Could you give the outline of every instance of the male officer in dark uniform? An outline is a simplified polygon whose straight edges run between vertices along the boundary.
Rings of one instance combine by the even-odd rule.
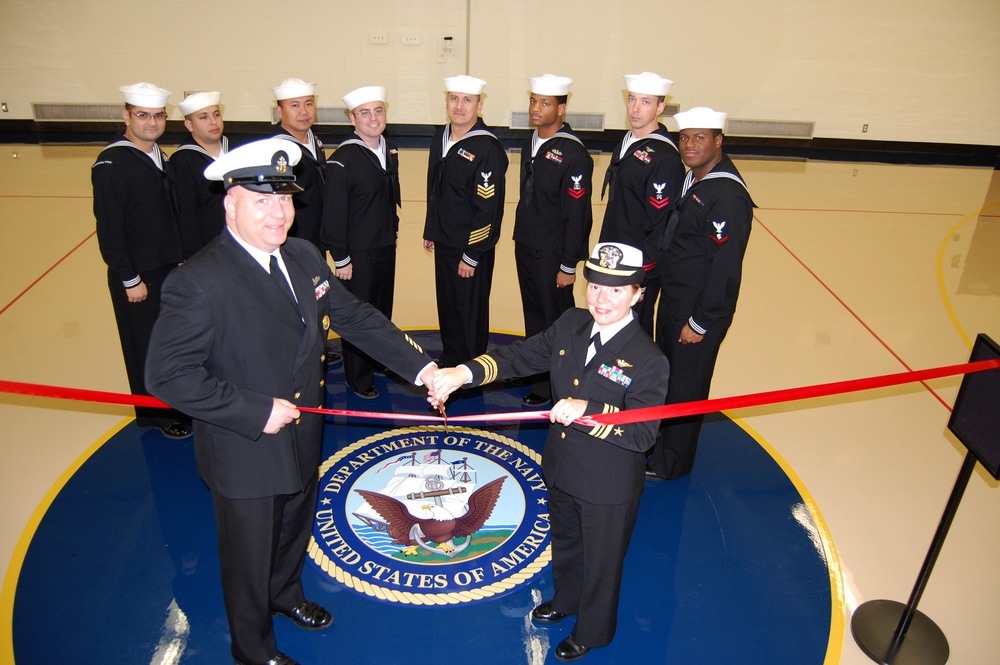
[[[126,98],[123,113],[125,131],[116,136],[100,154],[92,168],[92,179],[97,236],[101,254],[108,267],[108,282],[131,393],[147,395],[143,374],[150,336],[160,308],[160,290],[165,276],[185,258],[167,184],[167,159],[156,143],[165,130],[167,114],[165,108],[170,92],[149,83],[142,82],[120,88]],[[142,427],[156,426],[170,439],[186,438],[191,435],[188,417],[174,411],[136,407],[136,423]]]
[[[521,148],[521,184],[513,234],[516,264],[527,338],[543,331],[555,322],[563,312],[575,306],[573,290],[577,263],[586,259],[592,222],[591,192],[594,161],[581,141],[563,119],[572,79],[548,74],[529,79],[529,118],[535,130]],[[550,401],[551,393],[548,375],[535,376],[530,393],[522,399],[526,406],[539,406]]]
[[[727,115],[705,107],[698,107],[674,116],[679,126],[679,148],[684,164],[689,168],[676,209],[671,215],[662,238],[661,278],[662,293],[657,322],[657,342],[671,363],[671,378],[667,398],[669,404],[707,399],[720,346],[732,322],[741,283],[742,264],[751,228],[754,204],[744,181],[733,163],[721,150]],[[649,476],[661,478],[678,478],[692,470],[703,416],[663,420],[657,443],[649,457]]]
[[[326,165],[322,239],[333,257],[336,275],[348,290],[359,299],[372,304],[388,318],[392,315],[397,240],[399,221],[397,209],[401,203],[398,173],[398,151],[395,144],[382,136],[386,126],[386,88],[379,86],[366,86],[352,91],[343,97],[355,134],[340,144]],[[343,346],[345,379],[349,388],[362,398],[372,399],[380,395],[373,384],[373,360],[346,341]]]
[[[279,125],[273,136],[298,143],[302,149],[302,159],[295,168],[296,183],[304,191],[295,198],[295,224],[291,231],[291,236],[309,240],[325,255],[326,248],[321,238],[324,170],[326,159],[322,144],[314,134],[312,128],[317,118],[315,92],[316,84],[291,77],[272,89],[278,109]]]
[[[221,93],[217,91],[192,93],[177,105],[185,118],[184,123],[191,136],[178,147],[171,157],[169,174],[177,204],[178,221],[185,258],[191,257],[209,241],[217,237],[225,226],[225,213],[222,203],[225,193],[221,183],[207,180],[204,176],[204,170],[213,161],[229,151],[228,139],[223,134],[224,124],[220,107]]]
[[[620,241],[643,249],[645,274],[644,292],[637,309],[643,329],[652,337],[654,329],[654,310],[659,287],[657,277],[658,241],[668,217],[669,209],[679,193],[684,171],[676,146],[669,136],[666,129],[657,119],[664,109],[666,96],[673,82],[648,71],[641,74],[624,76],[627,99],[626,107],[631,128],[617,148],[613,151],[602,189],[602,197],[610,190],[600,236],[600,241]]]
[[[533,609],[532,620],[547,625],[577,614],[574,631],[555,648],[556,659],[568,662],[583,657],[592,648],[609,644],[615,633],[624,559],[634,526],[644,482],[645,453],[653,444],[657,426],[656,420],[620,425],[591,425],[575,422],[582,417],[662,405],[671,368],[661,352],[641,329],[631,310],[640,295],[642,251],[620,243],[598,243],[584,267],[588,309],[569,309],[547,330],[523,341],[496,348],[457,367],[440,370],[434,377],[434,399],[443,399],[460,385],[481,385],[497,379],[549,370],[554,400],[543,460],[543,473],[548,492],[551,527],[554,597]]]
[[[444,365],[453,365],[463,359],[484,353],[487,349],[489,332],[489,301],[495,257],[504,207],[505,181],[508,159],[501,144],[479,117],[485,80],[463,75],[444,79],[449,123],[437,130],[431,142],[429,159],[426,218],[423,237],[425,250],[434,252],[437,307],[443,350],[440,361]]]
[[[163,307],[152,336],[146,377],[156,397],[182,407],[195,417],[195,451],[199,472],[212,493],[218,530],[222,584],[235,662],[244,665],[294,665],[296,661],[277,650],[271,614],[283,614],[303,629],[320,630],[331,625],[332,617],[321,605],[305,599],[300,579],[316,503],[324,416],[300,412],[299,406],[323,407],[325,338],[331,326],[362,349],[418,385],[431,381],[435,367],[417,345],[370,305],[355,300],[332,275],[325,258],[307,241],[286,237],[295,213],[290,194],[300,191],[291,170],[302,154],[296,142],[267,138],[235,149],[209,166],[205,177],[225,182],[227,229],[173,274],[163,287]]]

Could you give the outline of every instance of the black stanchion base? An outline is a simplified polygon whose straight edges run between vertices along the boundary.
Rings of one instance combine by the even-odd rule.
[[[942,665],[947,662],[950,652],[947,638],[935,622],[919,611],[915,610],[909,627],[902,641],[892,654],[894,634],[906,609],[906,605],[892,600],[874,600],[863,603],[855,610],[851,623],[852,634],[862,651],[874,661],[883,665]]]

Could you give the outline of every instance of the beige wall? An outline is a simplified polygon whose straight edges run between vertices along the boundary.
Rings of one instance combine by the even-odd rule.
[[[521,0],[305,0],[289,3],[260,0],[0,0],[0,98],[11,110],[0,118],[31,118],[31,102],[111,103],[121,101],[117,86],[146,79],[172,91],[175,104],[185,90],[222,89],[226,118],[246,121],[267,120],[271,103],[269,88],[290,75],[318,82],[319,104],[339,107],[341,94],[358,85],[378,83],[390,88],[391,120],[398,123],[443,123],[442,77],[465,71],[488,80],[484,117],[490,125],[508,126],[510,110],[525,110],[526,77],[551,72],[575,78],[570,110],[604,112],[608,129],[624,127],[622,75],[650,69],[676,81],[670,100],[684,108],[706,104],[740,119],[815,121],[818,137],[1000,145],[1000,3],[995,0],[839,0],[719,0],[710,4],[665,0],[633,4],[588,0],[538,2]],[[454,37],[454,55],[441,58],[440,46],[445,35]],[[371,44],[371,33],[386,35],[388,44]],[[417,36],[419,45],[403,45],[403,36]]]

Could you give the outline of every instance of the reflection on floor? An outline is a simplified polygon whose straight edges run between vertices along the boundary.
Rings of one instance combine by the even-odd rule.
[[[632,549],[618,637],[610,648],[588,654],[587,662],[618,662],[615,655],[653,662],[760,662],[761,653],[778,653],[769,662],[856,665],[871,662],[844,631],[857,604],[877,598],[907,600],[965,453],[944,428],[960,381],[952,378],[862,393],[737,411],[706,429],[705,460],[689,482],[647,486],[638,533],[650,542]],[[990,169],[744,159],[736,160],[758,204],[738,312],[720,356],[712,396],[721,397],[962,363],[979,331],[1000,340],[1000,299],[996,268],[1000,178]],[[180,662],[225,662],[225,640],[211,559],[190,553],[212,551],[200,486],[183,446],[147,439],[129,423],[129,409],[1,395],[0,560],[6,563],[0,613],[14,619],[0,623],[0,662],[14,662],[15,632],[19,665],[75,661],[34,659],[27,650],[73,648],[67,635],[80,636],[92,662],[108,652],[110,662],[162,662],[185,629],[189,641]],[[123,392],[127,387],[94,230],[89,172],[99,147],[10,146],[0,149],[0,210],[6,237],[0,247],[0,379]],[[522,620],[527,607],[550,590],[544,573],[523,590],[480,606],[446,607],[427,613],[338,590],[309,563],[310,592],[330,599],[339,621],[331,632],[306,637],[279,621],[279,640],[307,665],[348,644],[384,659],[414,658],[443,657],[426,647],[470,616],[494,642],[460,643],[463,658],[506,652],[508,662],[535,662],[570,628],[535,629]],[[954,664],[995,662],[994,624],[1000,610],[998,483],[979,470],[973,477],[919,607],[948,635]],[[401,151],[402,212],[395,321],[408,329],[436,328],[430,257],[421,250],[427,151]],[[494,331],[523,330],[510,240],[516,189],[510,186],[490,310]],[[818,562],[824,523],[836,547],[829,576],[811,588],[827,597],[783,601],[800,585],[784,578],[788,559]],[[761,519],[781,515],[797,539],[768,550],[745,534]],[[376,634],[356,605],[379,611],[378,640],[351,641],[354,634]],[[517,390],[495,392],[496,409],[520,410]],[[805,640],[786,616],[808,614]],[[725,605],[719,590],[731,590],[744,604]],[[790,487],[819,510],[802,512]],[[595,175],[604,174],[609,156],[597,154]],[[794,609],[772,616],[767,599]],[[604,205],[595,200],[595,240]],[[407,640],[388,639],[402,622]],[[182,512],[182,521],[164,519],[162,511]],[[764,458],[763,465],[744,458],[747,450]],[[759,590],[760,568],[773,580]],[[507,174],[510,183],[519,179],[516,162]],[[191,546],[178,553],[165,542]],[[670,521],[681,533],[661,530]],[[788,644],[802,651],[786,657]]]
[[[627,561],[618,632],[613,644],[588,654],[588,662],[739,662],[748,665],[770,665],[777,662],[822,662],[830,636],[832,596],[822,532],[794,485],[766,451],[730,420],[720,417],[706,427],[697,470],[682,481],[648,483]],[[227,662],[229,647],[221,594],[211,501],[195,470],[191,441],[169,442],[160,433],[130,424],[110,439],[77,472],[49,508],[25,557],[14,606],[14,651],[18,664],[87,662],[98,652],[103,663],[157,662],[154,654],[170,651],[190,665]],[[430,642],[444,654],[475,654],[476,663],[555,662],[545,646],[557,644],[572,628],[572,619],[551,628],[535,628],[526,616],[541,599],[552,597],[550,569],[507,594],[438,608],[386,601],[348,590],[313,564],[305,573],[307,595],[336,613],[335,629],[317,634],[297,630],[287,621],[276,619],[279,647],[305,663],[349,662],[408,663]],[[328,408],[426,413],[425,401],[399,379],[376,378],[382,397],[365,403],[343,388],[342,369],[331,372]],[[451,415],[515,411],[527,389],[502,386],[454,403]],[[338,419],[327,424],[325,457],[391,427],[391,423]],[[532,422],[488,427],[541,453],[547,425]],[[431,354],[439,345],[435,332],[413,333]],[[54,620],[61,626],[58,641],[37,627]],[[425,566],[424,572],[441,574],[448,566]],[[510,336],[494,336],[495,343],[509,343]],[[365,556],[393,563],[371,550]]]

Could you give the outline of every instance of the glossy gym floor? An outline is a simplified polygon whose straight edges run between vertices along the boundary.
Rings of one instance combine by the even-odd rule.
[[[945,429],[960,380],[955,377],[871,391],[724,412],[705,425],[695,473],[680,481],[647,483],[628,558],[616,639],[582,663],[870,664],[851,636],[850,617],[859,603],[879,598],[907,601],[966,451]],[[718,362],[712,397],[726,397],[963,363],[978,332],[1000,338],[1000,172],[983,168],[742,158],[736,160],[759,207],[745,263],[739,310]],[[0,603],[0,662],[27,665],[98,662],[113,665],[229,663],[209,494],[197,477],[190,445],[135,427],[129,408],[0,394],[0,561],[6,566]],[[0,287],[0,380],[127,393],[127,384],[94,228],[89,174],[97,146],[1,146],[0,211],[4,233]],[[474,602],[431,606],[391,602],[348,588],[307,559],[304,578],[308,594],[337,616],[332,630],[308,635],[277,618],[278,647],[307,665],[338,662],[385,663],[459,659],[488,663],[555,663],[550,651],[572,628],[571,621],[541,629],[526,619],[531,607],[552,592],[548,566],[507,594]],[[997,662],[995,626],[1000,610],[999,484],[977,467],[919,607],[948,637],[952,663],[975,665]],[[431,258],[420,248],[426,151],[401,151],[403,203],[394,322],[417,335],[432,354],[437,341]],[[523,330],[510,240],[517,187],[510,186],[491,303],[493,343],[505,344]],[[328,407],[421,413],[420,398],[393,378],[378,379],[383,396],[369,403],[346,394],[335,367],[330,373]],[[455,404],[450,414],[517,411],[525,389],[501,386]],[[410,425],[329,419],[325,457],[385,429]],[[542,427],[510,424],[471,426],[496,432],[542,454]],[[604,174],[609,158],[598,155],[594,177]],[[595,200],[595,240],[604,206]],[[507,173],[508,183],[519,182],[516,162]]]

